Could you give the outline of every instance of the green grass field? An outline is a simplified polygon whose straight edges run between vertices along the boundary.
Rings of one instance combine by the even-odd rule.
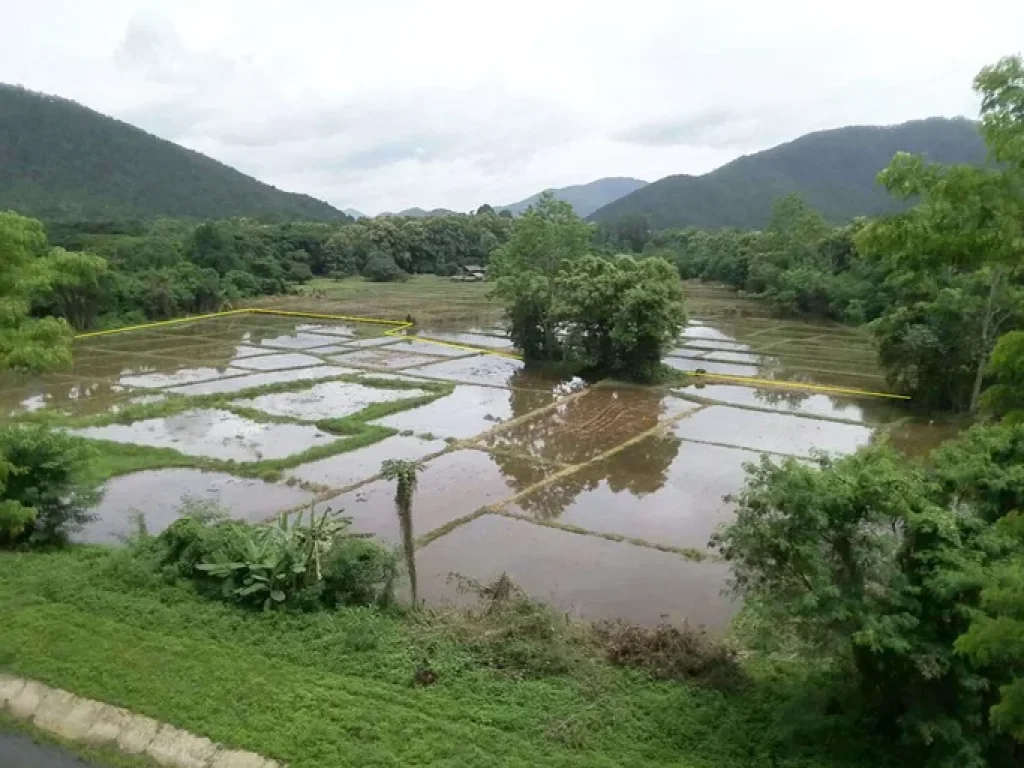
[[[569,673],[533,678],[490,667],[445,628],[445,619],[363,608],[301,615],[253,613],[200,598],[185,589],[160,582],[120,551],[78,548],[55,554],[5,554],[0,557],[0,668],[161,719],[226,744],[280,759],[297,768],[333,766],[688,766],[710,768],[744,766],[875,766],[862,740],[807,713],[822,709],[823,702],[810,700],[763,670],[735,691],[725,693],[676,682],[656,682],[640,672],[613,668],[596,658],[575,665]],[[435,685],[414,687],[414,670],[426,663],[439,674]]]

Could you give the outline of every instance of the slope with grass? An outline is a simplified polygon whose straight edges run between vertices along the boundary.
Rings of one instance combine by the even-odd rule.
[[[641,672],[613,668],[599,660],[569,654],[555,674],[529,674],[531,654],[550,654],[552,643],[532,639],[527,621],[487,635],[507,650],[500,665],[459,634],[442,614],[364,608],[307,614],[253,612],[203,598],[182,587],[169,585],[123,551],[78,548],[54,554],[0,554],[0,609],[5,627],[0,636],[0,668],[160,719],[225,744],[283,760],[294,768],[402,766],[583,766],[801,767],[886,765],[845,728],[820,722],[807,731],[808,711],[823,708],[811,685],[797,691],[766,673],[755,673],[735,690],[722,692],[686,683],[652,680]],[[414,686],[415,672],[426,665],[438,675],[432,686]]]
[[[285,192],[202,155],[66,99],[0,83],[0,210],[12,209],[26,215],[49,219],[186,217],[223,218],[242,216],[311,220],[349,220],[345,214],[326,203],[305,195]]]
[[[630,214],[647,214],[656,229],[687,227],[713,228],[718,227],[763,228],[769,221],[775,201],[789,194],[797,193],[830,221],[840,224],[857,216],[872,216],[896,210],[902,205],[876,183],[876,176],[899,151],[924,154],[932,162],[982,164],[987,152],[974,122],[964,119],[931,118],[892,126],[853,126],[808,134],[788,143],[738,159],[702,176],[676,175],[661,179],[602,207],[589,217],[593,221],[610,225]]]

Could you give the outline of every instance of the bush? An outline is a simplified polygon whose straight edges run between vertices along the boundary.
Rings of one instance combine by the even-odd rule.
[[[381,252],[374,252],[370,256],[362,273],[364,277],[375,282],[395,282],[407,279],[407,274],[401,270],[391,256]]]
[[[311,511],[308,522],[302,513],[290,517],[283,515],[273,524],[253,525],[225,518],[219,511],[202,506],[186,507],[186,514],[153,539],[143,538],[136,546],[140,554],[154,556],[153,565],[173,580],[189,579],[201,594],[256,609],[292,608],[306,610],[345,605],[389,602],[397,564],[393,554],[369,539],[348,535],[348,519],[328,511],[318,517]]]
[[[741,669],[734,651],[723,643],[710,639],[703,628],[693,629],[686,625],[681,628],[665,624],[654,627],[635,626],[619,621],[595,624],[595,634],[605,651],[606,657],[613,664],[643,669],[656,679],[698,682],[719,689],[732,688],[742,679]]]
[[[0,547],[36,547],[59,546],[67,543],[70,535],[92,519],[89,511],[98,501],[101,495],[85,479],[89,455],[81,440],[38,426],[19,426],[0,429]]]

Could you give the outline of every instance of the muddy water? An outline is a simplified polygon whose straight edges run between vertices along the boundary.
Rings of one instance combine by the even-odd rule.
[[[271,424],[256,422],[219,409],[202,409],[182,412],[171,416],[144,420],[127,425],[117,424],[73,430],[71,432],[83,437],[161,448],[170,448],[187,455],[247,462],[283,458],[338,439],[313,427],[290,424]]]
[[[417,552],[416,561],[420,597],[430,602],[448,601],[465,604],[473,599],[459,591],[449,577],[453,572],[486,584],[504,573],[533,597],[553,603],[558,609],[588,620],[620,618],[635,623],[653,625],[665,620],[723,628],[738,608],[722,594],[728,574],[727,566],[709,562],[691,562],[675,554],[556,529],[489,513],[452,531]]]
[[[518,459],[514,479],[509,476],[509,462],[500,462],[485,452],[474,450],[459,450],[431,460],[420,472],[413,510],[413,528],[415,537],[419,538],[445,525],[475,512],[483,507],[510,497],[515,491],[515,484],[528,477],[530,483],[539,482],[545,475],[545,468],[527,460]],[[325,504],[353,519],[353,531],[375,534],[393,546],[401,544],[401,532],[395,510],[395,483],[388,481],[378,480],[328,500]]]
[[[415,338],[398,340],[393,346],[389,347],[390,350],[423,355],[441,357],[465,357],[476,353],[472,351],[454,346],[449,346],[445,343],[433,343],[429,341]]]
[[[375,388],[353,383],[339,382],[326,382],[304,390],[269,394],[250,399],[235,400],[232,404],[240,407],[251,408],[273,415],[290,418],[301,421],[315,421],[332,418],[342,418],[356,413],[373,404],[413,398],[427,394],[424,390],[414,389],[408,390]]]
[[[515,408],[534,410],[554,400],[555,394],[548,392],[546,396],[529,394],[524,398],[517,398],[515,393],[501,389],[468,385],[457,385],[452,393],[420,408],[405,411],[379,419],[373,423],[403,431],[410,430],[418,434],[432,434],[436,436],[463,439],[471,437],[491,429],[501,423],[517,416]],[[523,410],[519,415],[530,412]]]
[[[468,333],[437,331],[425,331],[419,335],[448,342],[501,350],[511,350],[513,346],[512,341],[503,337],[478,333]]]
[[[301,465],[287,472],[287,476],[330,488],[342,488],[370,478],[380,473],[382,463],[389,459],[417,460],[444,450],[448,445],[442,440],[426,440],[409,436],[393,436],[370,446]]]
[[[863,423],[884,423],[901,417],[902,413],[893,402],[872,398],[817,394],[803,390],[774,387],[755,388],[736,385],[698,383],[676,390],[685,396],[690,395],[728,404],[740,405],[806,415],[842,419]]]
[[[518,360],[510,358],[490,355],[480,355],[474,357],[443,361],[420,366],[409,371],[415,375],[456,381],[464,383],[503,387],[511,385],[513,377],[524,368],[524,364]]]
[[[176,394],[195,395],[224,394],[275,384],[319,380],[359,372],[357,369],[326,365],[313,368],[294,369],[263,373],[258,373],[225,379],[170,388],[168,391]]]
[[[551,411],[487,436],[482,442],[486,447],[502,449],[566,464],[576,464],[590,459],[657,426],[659,422],[698,408],[696,404],[650,389],[601,387],[566,401]]]
[[[263,521],[281,511],[312,501],[313,494],[283,485],[190,469],[170,469],[136,473],[111,480],[104,487],[104,496],[100,504],[91,511],[97,517],[75,536],[75,540],[94,543],[116,543],[120,537],[132,532],[132,516],[137,512],[142,514],[149,534],[159,533],[180,516],[180,509],[185,499],[215,503],[232,517],[254,522]]]
[[[330,356],[328,360],[343,365],[390,369],[403,369],[435,362],[440,358],[436,356],[427,356],[419,354],[405,353],[394,349],[394,344],[381,348],[362,349],[337,355]]]
[[[138,374],[123,376],[119,379],[119,383],[123,386],[135,388],[162,388],[186,384],[190,384],[222,378],[228,376],[241,375],[248,372],[244,370],[235,368],[183,368],[171,373],[156,373]]]
[[[285,353],[248,357],[237,360],[235,366],[251,370],[264,371],[279,370],[310,367],[323,364],[320,359],[311,355],[299,353]]]
[[[773,413],[765,413],[715,405],[703,409],[674,425],[673,432],[676,436],[687,440],[721,444],[761,451],[807,457],[817,450],[839,453],[850,453],[871,441],[872,431],[869,427]]]

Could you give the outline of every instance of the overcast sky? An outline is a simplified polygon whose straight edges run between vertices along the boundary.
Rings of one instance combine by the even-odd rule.
[[[980,66],[1024,49],[1024,0],[885,0],[770,0],[520,0],[500,3],[477,0],[154,0],[0,0],[0,80],[67,97],[209,155],[269,183],[371,213],[414,206],[460,209],[515,201],[542,189],[617,175],[653,180],[674,173],[701,174],[729,160],[821,128],[853,124],[887,124],[934,115],[976,115],[970,81]]]

